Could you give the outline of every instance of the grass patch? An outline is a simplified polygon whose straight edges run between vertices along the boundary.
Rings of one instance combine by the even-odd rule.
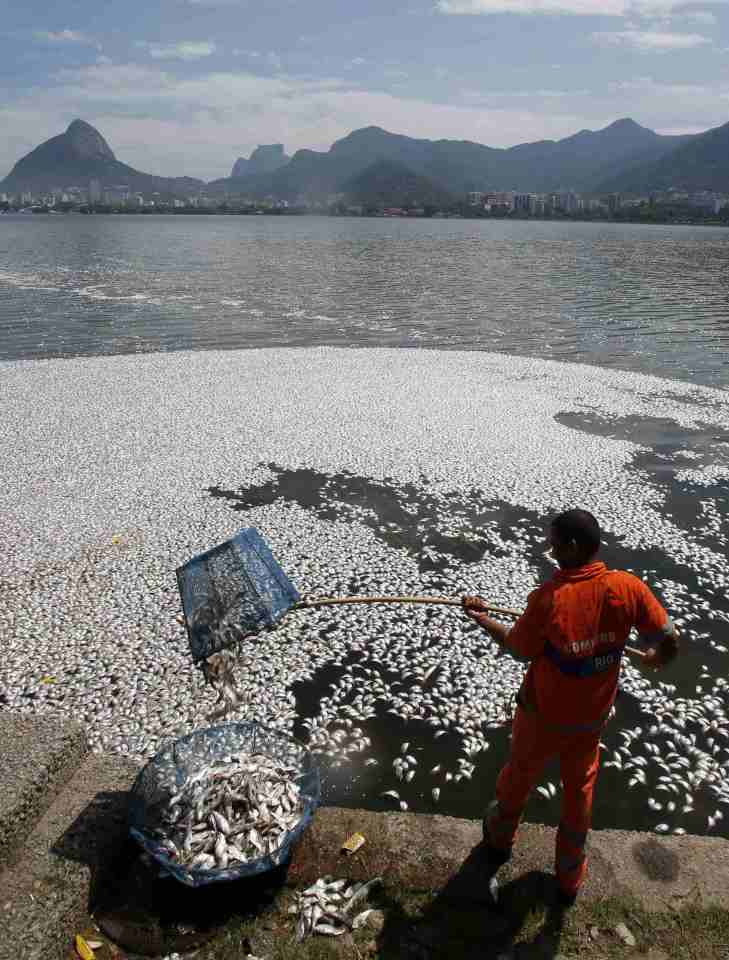
[[[539,899],[539,891],[550,888],[544,877],[532,876],[514,881],[504,889],[500,908],[496,913],[471,902],[446,902],[439,891],[413,891],[385,883],[368,904],[383,912],[376,925],[336,938],[314,936],[299,944],[294,940],[295,918],[286,912],[294,897],[294,890],[286,889],[269,912],[247,921],[233,921],[215,940],[196,953],[198,960],[241,960],[250,954],[270,960],[324,960],[347,957],[356,960],[463,960],[496,958],[504,954],[522,960],[560,956],[601,960],[630,957],[681,960],[729,960],[729,911],[692,904],[680,909],[651,914],[632,896],[615,896],[580,902],[571,910],[559,913],[549,903],[549,898]],[[614,931],[622,922],[635,937],[636,947],[627,946]]]

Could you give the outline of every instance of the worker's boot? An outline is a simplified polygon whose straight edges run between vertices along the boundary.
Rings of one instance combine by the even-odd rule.
[[[557,906],[561,909],[568,909],[575,905],[578,894],[577,892],[570,893],[564,890],[560,887],[558,887],[556,897]]]
[[[482,825],[483,841],[482,845],[483,849],[483,853],[489,865],[496,869],[509,861],[512,855],[512,847],[500,848],[491,844],[488,827],[489,816],[483,818]]]

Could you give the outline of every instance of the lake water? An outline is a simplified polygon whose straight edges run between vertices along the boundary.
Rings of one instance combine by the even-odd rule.
[[[697,548],[691,567],[665,548],[627,547],[611,534],[605,557],[612,566],[630,567],[673,592],[668,607],[696,618],[682,657],[663,677],[704,710],[710,696],[704,678],[725,676],[727,605],[723,565],[729,540],[729,426],[720,397],[697,395],[693,383],[726,388],[729,329],[729,231],[718,228],[511,222],[268,217],[4,216],[0,218],[0,360],[312,345],[490,351],[627,369],[687,381],[665,389],[700,411],[695,422],[679,424],[647,385],[589,392],[598,371],[575,370],[574,392],[554,416],[521,419],[545,431],[553,419],[579,433],[588,452],[595,436],[635,442],[637,446],[620,472],[601,480],[605,509],[630,497],[630,481],[637,476],[681,536]],[[124,378],[108,388],[122,391],[100,434],[92,388],[76,387],[50,375],[45,397],[18,385],[23,378],[44,380],[43,364],[29,372],[7,369],[8,381],[26,404],[8,402],[4,417],[11,426],[6,486],[21,485],[25,504],[8,512],[37,520],[59,489],[84,491],[70,512],[83,529],[104,497],[104,484],[75,478],[87,468],[108,471],[106,437],[118,472],[144,470],[145,428],[164,446],[169,429],[201,436],[213,420],[190,407],[190,424],[150,405],[139,412],[139,437],[125,438],[129,396],[123,395]],[[415,557],[425,576],[474,564],[488,546],[449,534],[436,541],[438,523],[426,488],[413,492],[372,481],[376,468],[354,477],[337,463],[301,479],[295,468],[329,441],[297,445],[308,424],[305,417],[293,434],[293,454],[275,456],[277,480],[220,489],[219,465],[212,454],[205,483],[186,491],[192,517],[203,493],[229,525],[260,522],[256,513],[300,507],[319,521],[330,522],[329,508],[357,504],[364,510],[357,523],[406,557]],[[424,765],[458,749],[455,739],[433,746],[431,735],[383,715],[366,727],[382,767],[348,766],[329,773],[327,800],[385,808],[379,776],[404,740],[418,739]],[[647,809],[642,791],[625,789],[631,775],[608,768],[602,773],[594,825],[651,829],[664,816]],[[481,813],[507,746],[507,730],[493,733],[493,751],[480,758],[475,778],[441,800],[441,812],[470,817]],[[515,538],[515,524],[532,520],[535,551],[545,519],[534,506],[502,495],[489,505],[506,544]],[[315,717],[324,690],[343,681],[342,667],[325,667],[294,690],[300,716]],[[58,479],[34,437],[55,445],[70,432],[81,451]],[[702,833],[718,801],[697,788],[696,807],[670,824]],[[422,444],[434,472],[442,473],[438,443],[416,423],[408,434]],[[484,512],[464,497],[448,507],[475,529],[484,524]],[[269,441],[267,420],[241,449],[241,468]],[[701,748],[723,756],[703,716],[684,725],[698,733]],[[647,723],[628,694],[620,703],[620,727]],[[496,392],[517,396],[522,375],[496,370]],[[172,564],[152,538],[150,546],[166,588],[172,583]],[[547,812],[535,797],[528,818],[556,822],[557,808]],[[535,455],[524,466],[537,487],[547,481]],[[407,794],[412,809],[432,809],[428,792]],[[57,398],[67,387],[84,431]],[[151,501],[165,492],[157,477],[144,491]],[[184,467],[175,458],[169,483],[175,490]],[[187,380],[176,380],[180,407],[187,402]],[[639,415],[623,405],[623,393],[632,393]],[[445,405],[435,388],[422,404]],[[715,832],[729,836],[729,798],[726,817]],[[620,741],[618,727],[608,737],[611,752]],[[276,404],[286,404],[288,383],[276,395]],[[208,538],[209,511],[198,522]],[[659,745],[666,755],[674,746],[664,738]],[[223,417],[230,401],[223,396],[218,407]],[[26,418],[42,420],[29,431]],[[351,591],[374,592],[356,583]],[[588,463],[588,480],[599,465]]]
[[[545,222],[197,216],[9,216],[0,217],[0,360],[196,349],[322,344],[490,350],[631,369],[722,387],[727,385],[726,351],[729,344],[729,231],[719,228]]]

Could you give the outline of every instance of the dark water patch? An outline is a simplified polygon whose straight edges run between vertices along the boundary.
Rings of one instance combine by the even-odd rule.
[[[593,435],[628,441],[646,448],[634,452],[627,467],[648,480],[663,497],[662,514],[693,539],[720,553],[726,552],[726,536],[720,531],[706,529],[704,502],[713,499],[717,511],[724,518],[729,517],[729,480],[720,480],[707,484],[679,478],[678,474],[685,470],[699,470],[712,466],[729,467],[729,432],[713,425],[703,425],[693,428],[685,427],[670,419],[631,416],[610,418],[581,412],[564,412],[554,418],[561,424]]]
[[[634,415],[617,417],[586,413],[582,411],[567,411],[556,414],[554,419],[565,426],[597,436],[623,440],[649,447],[656,453],[674,455],[681,450],[688,450],[710,456],[723,451],[729,460],[729,450],[725,449],[729,442],[729,431],[710,424],[694,427],[686,427],[669,418],[650,417]]]
[[[494,531],[505,541],[515,541],[513,530],[515,525],[538,530],[540,543],[543,538],[543,522],[537,513],[499,500],[487,500],[479,490],[434,496],[427,493],[428,479],[423,477],[421,486],[410,484],[398,485],[388,477],[381,481],[346,472],[330,475],[307,469],[288,470],[275,464],[266,464],[276,477],[265,483],[232,490],[214,486],[207,489],[211,496],[227,500],[235,511],[246,512],[281,499],[312,511],[323,520],[337,521],[349,514],[389,546],[402,550],[418,560],[421,570],[435,571],[442,569],[444,559],[468,564],[480,561],[486,553],[501,557],[507,552],[495,542]],[[438,529],[448,514],[467,521],[468,537],[449,536]]]
[[[460,736],[452,731],[436,740],[433,729],[421,719],[405,721],[386,712],[386,707],[381,705],[376,717],[358,722],[371,741],[371,747],[334,768],[330,759],[319,756],[322,776],[322,800],[323,804],[383,811],[400,810],[398,800],[381,796],[385,790],[395,790],[411,812],[442,814],[473,819],[482,817],[494,793],[496,777],[509,756],[510,725],[487,731],[490,749],[474,757],[475,769],[470,779],[445,784],[442,773],[433,776],[430,772],[438,763],[444,769],[456,770],[456,758],[464,755]],[[657,776],[664,771],[651,767],[648,786],[630,786],[631,773],[602,765],[593,803],[593,826],[597,829],[651,830],[661,819],[676,822],[673,815],[652,810],[646,805],[648,797],[656,797],[664,803],[674,799],[680,812],[685,797],[655,791]],[[621,691],[616,702],[616,714],[603,734],[603,764],[624,741],[619,735],[620,730],[640,728],[645,732],[638,741],[638,747],[653,719],[641,712],[638,699]],[[559,766],[556,758],[546,764],[538,783],[552,782],[558,789],[557,797],[548,801],[534,790],[525,809],[525,820],[555,826],[559,823],[561,800]],[[717,804],[702,793],[696,793],[693,812],[681,815],[679,822],[690,833],[705,834],[707,818]],[[295,685],[297,705],[303,710],[316,704],[318,690],[334,675],[328,668],[311,680]],[[415,778],[409,783],[398,780],[391,765],[394,758],[401,755],[401,745],[406,742],[408,753],[418,760]],[[669,736],[651,738],[651,742],[659,744],[664,755],[669,752]],[[719,823],[716,835],[729,836],[728,827]],[[431,790],[437,786],[441,792],[437,803],[432,799]],[[366,759],[375,757],[377,765],[366,765]],[[687,733],[700,732],[698,725],[687,729]]]

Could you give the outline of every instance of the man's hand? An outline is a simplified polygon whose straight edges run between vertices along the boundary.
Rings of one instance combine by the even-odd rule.
[[[636,658],[636,662],[640,669],[651,671],[659,670],[664,665],[660,656],[659,647],[652,647],[642,652],[641,658]]]
[[[652,670],[657,670],[663,668],[674,660],[678,652],[678,636],[676,631],[674,630],[673,634],[667,637],[659,645],[650,647],[644,652],[638,663],[641,669]]]
[[[489,633],[492,638],[499,644],[504,646],[509,630],[503,624],[489,616],[488,610],[488,606],[479,596],[462,596],[462,605],[465,613],[478,624]]]
[[[477,622],[479,622],[482,616],[488,613],[488,608],[485,602],[478,596],[463,595],[461,599],[462,605],[465,613]]]

